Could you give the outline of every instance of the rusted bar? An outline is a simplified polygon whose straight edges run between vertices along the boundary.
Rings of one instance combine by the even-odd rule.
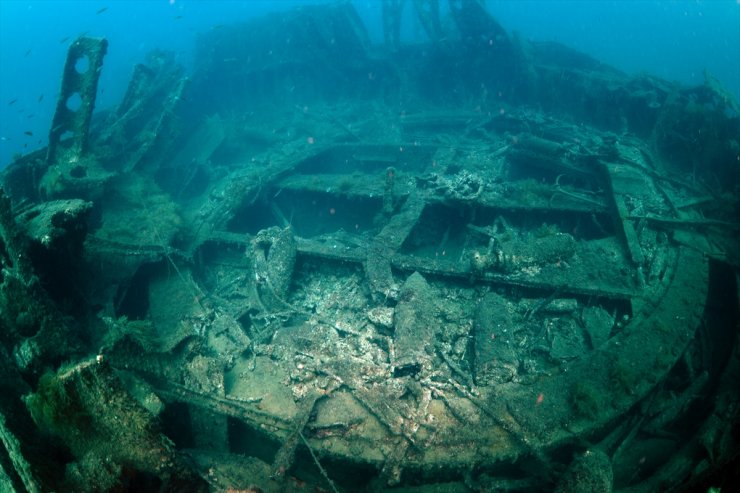
[[[60,144],[63,143],[68,159],[79,159],[86,149],[88,137],[88,132],[96,97],[97,85],[108,43],[104,38],[79,37],[69,48],[63,72],[62,83],[49,137],[47,163],[52,164],[58,162],[60,157]]]

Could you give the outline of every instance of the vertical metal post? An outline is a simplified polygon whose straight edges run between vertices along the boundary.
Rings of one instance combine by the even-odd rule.
[[[86,150],[89,127],[95,102],[98,81],[108,43],[106,39],[81,37],[72,43],[68,51],[63,74],[61,88],[49,136],[47,163],[52,165],[60,160],[60,148],[64,148],[67,160],[78,160]]]

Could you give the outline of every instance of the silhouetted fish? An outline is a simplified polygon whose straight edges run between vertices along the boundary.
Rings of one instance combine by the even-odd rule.
[[[26,135],[29,136],[33,136],[33,132],[29,130],[23,132],[25,136]]]
[[[102,14],[104,12],[108,10],[108,7],[104,7],[96,11],[96,15]]]
[[[17,102],[19,100],[16,98],[14,99],[13,99],[8,102],[8,106],[10,106]]]
[[[37,101],[40,102],[42,102],[44,98],[44,94],[41,94],[38,99]]]

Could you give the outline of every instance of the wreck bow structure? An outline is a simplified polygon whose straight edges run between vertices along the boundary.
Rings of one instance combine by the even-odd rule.
[[[507,33],[477,2],[450,2],[455,31],[442,32],[437,2],[414,2],[431,42],[406,47],[390,32],[388,46],[374,46],[351,5],[313,7],[213,31],[200,37],[195,70],[188,76],[169,53],[155,52],[135,68],[120,106],[92,113],[106,41],[82,37],[71,46],[48,148],[16,159],[3,173],[0,202],[1,318],[0,485],[19,491],[472,491],[682,491],[729,477],[738,454],[738,206],[740,119],[737,104],[708,73],[703,86],[688,88],[644,75],[631,77],[556,43],[529,43]],[[81,57],[88,58],[88,74],[75,68]],[[393,6],[389,1],[386,23],[394,29]],[[67,103],[73,95],[82,101],[76,110]]]

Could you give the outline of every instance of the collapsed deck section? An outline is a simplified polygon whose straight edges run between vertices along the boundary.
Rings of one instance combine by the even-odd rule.
[[[231,453],[241,450],[235,436],[245,431],[270,452],[263,452],[273,474],[298,467],[294,456],[303,446],[330,459],[329,475],[350,488],[359,486],[341,472],[348,468],[391,485],[416,481],[432,468],[455,478],[472,462],[483,470],[495,471],[523,456],[537,456],[578,434],[589,436],[640,400],[657,380],[639,380],[642,373],[665,373],[688,343],[701,314],[701,305],[685,305],[678,314],[678,298],[704,299],[708,285],[699,282],[685,293],[686,278],[707,279],[707,262],[688,251],[680,252],[661,239],[659,232],[631,218],[638,189],[647,191],[641,211],[664,215],[667,203],[652,195],[653,180],[641,172],[644,163],[622,159],[619,166],[588,153],[542,162],[538,153],[557,145],[539,137],[529,150],[498,141],[499,152],[483,153],[478,147],[343,145],[325,148],[291,163],[245,193],[220,230],[211,231],[194,251],[195,265],[187,274],[212,306],[229,317],[220,331],[203,334],[227,361],[225,372],[219,372],[221,358],[200,361],[210,368],[205,384],[219,390],[215,394],[185,384],[171,389],[171,375],[149,378],[178,421],[189,416],[190,431],[181,431],[183,443],[198,444],[203,413],[220,416],[222,442],[215,447]],[[181,284],[181,280],[164,281],[157,273],[149,281],[149,313],[168,312],[156,294]],[[135,357],[122,348],[121,361],[149,375],[160,373],[147,356]],[[204,317],[203,308],[189,302],[191,317]],[[188,365],[175,354],[166,366]],[[185,333],[167,345],[191,343]],[[672,312],[682,323],[664,325]],[[622,179],[627,172],[641,180]]]

